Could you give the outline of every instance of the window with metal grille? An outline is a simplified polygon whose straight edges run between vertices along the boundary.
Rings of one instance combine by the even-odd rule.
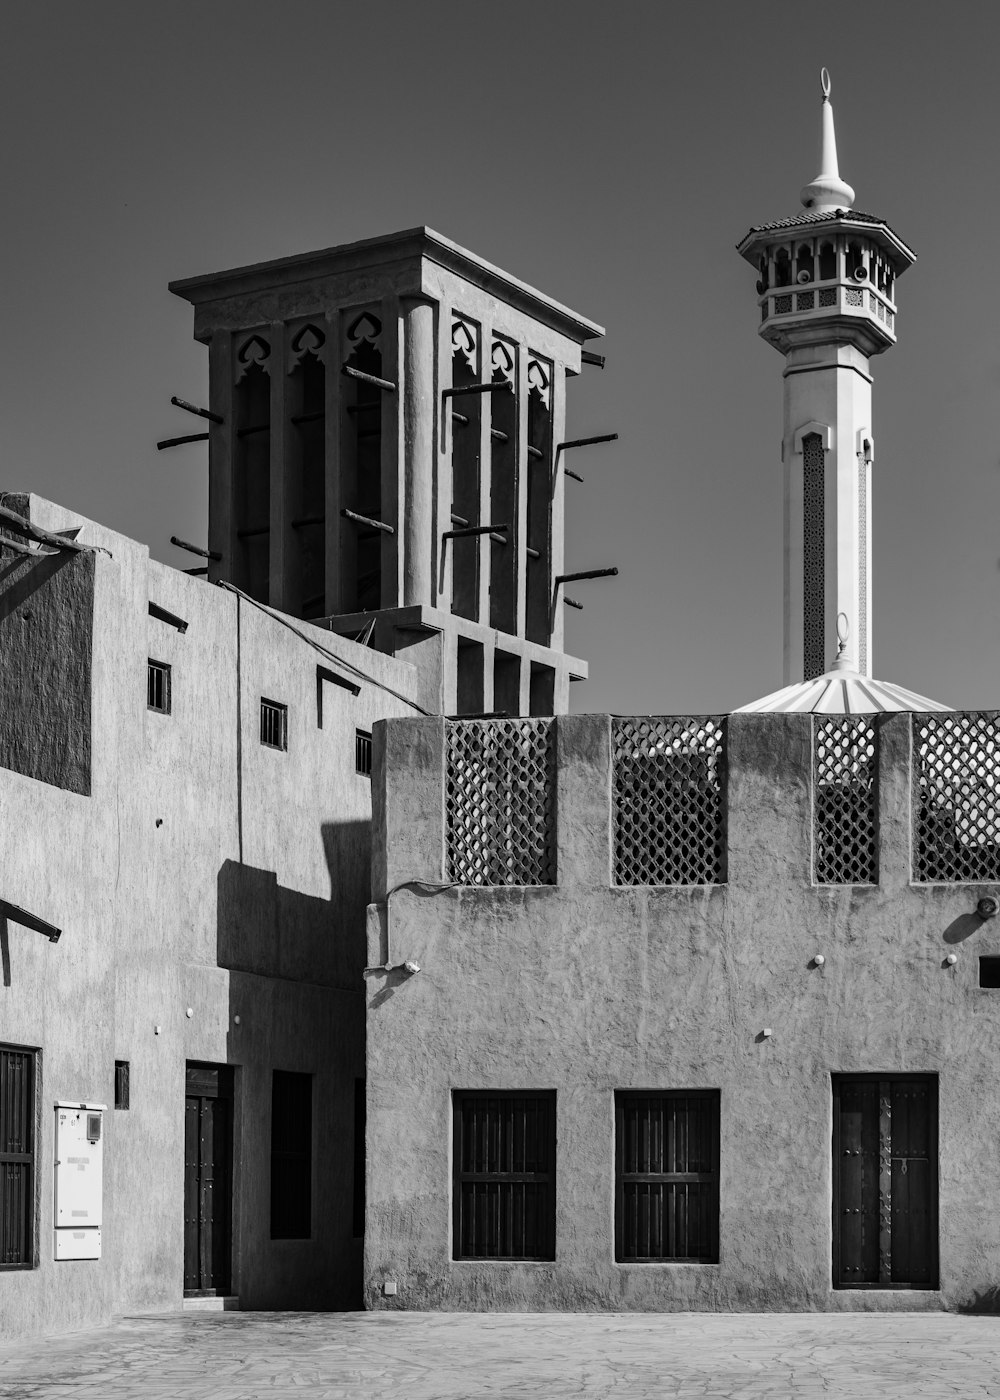
[[[128,1110],[130,1106],[130,1065],[128,1061],[115,1060],[114,1105],[116,1110]]]
[[[260,739],[262,745],[281,750],[287,750],[287,705],[261,698]]]
[[[34,1230],[35,1114],[34,1098],[35,1052],[24,1048],[0,1045],[0,1269],[29,1268],[34,1266]]]
[[[311,1234],[312,1130],[312,1074],[274,1070],[272,1080],[271,1166],[271,1239],[309,1238]]]
[[[719,1176],[719,1090],[680,1090],[655,1093],[617,1092],[616,1097],[616,1257],[619,1262],[718,1262]]]
[[[915,777],[914,879],[919,882],[1000,882],[1000,715],[996,712],[919,714],[912,716]]]
[[[446,800],[448,879],[462,885],[545,885],[555,883],[555,773],[554,732],[552,720],[522,719],[514,720],[452,722],[447,725],[447,789]]]
[[[619,885],[673,885],[721,883],[726,880],[725,772],[725,721],[720,717],[615,717],[612,722],[614,833],[614,882]]]
[[[372,737],[371,733],[359,729],[355,731],[356,745],[355,751],[356,757],[356,773],[370,777],[372,772]]]
[[[870,715],[833,715],[814,718],[814,849],[816,882],[820,884],[867,884],[877,882],[877,755],[875,721]]]
[[[555,1092],[454,1092],[454,1258],[459,1259],[492,1258],[518,1260],[555,1258]]]
[[[170,713],[171,705],[171,668],[169,664],[149,659],[147,674],[147,705],[149,709],[162,713]]]

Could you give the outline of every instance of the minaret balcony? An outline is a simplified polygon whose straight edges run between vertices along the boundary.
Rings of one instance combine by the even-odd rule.
[[[760,320],[759,334],[782,352],[805,331],[809,340],[820,341],[824,339],[858,341],[868,354],[877,353],[895,343],[895,303],[871,283],[850,279],[822,281],[781,287],[770,287],[759,296]]]

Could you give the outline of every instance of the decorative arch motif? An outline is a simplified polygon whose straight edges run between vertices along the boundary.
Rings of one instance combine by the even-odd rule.
[[[460,317],[455,317],[452,324],[451,340],[453,356],[460,356],[464,357],[470,370],[475,374],[477,367],[477,356],[479,341],[479,332],[478,327]]]
[[[308,323],[297,331],[290,340],[289,373],[293,370],[305,356],[310,354],[320,361],[325,363],[325,356],[322,352],[326,341],[325,332],[318,326],[312,323]]]
[[[502,340],[497,339],[493,341],[491,356],[492,377],[494,382],[505,381],[516,387],[516,361],[514,349]]]
[[[550,403],[551,377],[548,366],[537,358],[533,357],[529,360],[527,374],[529,391],[534,391],[539,397],[543,405],[548,407]]]
[[[269,342],[259,335],[253,334],[240,347],[237,352],[237,363],[238,371],[236,383],[240,382],[252,366],[256,366],[262,369],[265,373],[269,373],[269,361],[271,350]]]
[[[382,323],[379,317],[372,312],[367,310],[361,312],[348,326],[346,334],[349,344],[354,347],[364,344],[374,345],[378,341],[382,331]]]

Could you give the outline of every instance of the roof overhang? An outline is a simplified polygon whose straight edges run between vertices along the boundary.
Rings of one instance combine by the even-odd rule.
[[[415,270],[421,261],[435,263],[484,291],[499,298],[578,343],[605,335],[605,329],[426,226],[419,227],[321,250],[170,282],[169,290],[197,307],[206,303],[285,288],[353,272],[373,272],[382,267],[413,263]]]
[[[894,231],[887,223],[876,216],[865,214],[860,211],[838,210],[828,214],[813,214],[803,211],[802,215],[752,228],[737,245],[737,251],[755,267],[760,248],[792,240],[800,233],[807,233],[811,237],[820,237],[824,234],[854,230],[867,239],[876,242],[898,276],[914,263],[917,255]]]

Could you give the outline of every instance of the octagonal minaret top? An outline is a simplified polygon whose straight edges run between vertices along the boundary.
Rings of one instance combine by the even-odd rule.
[[[866,357],[882,352],[895,342],[895,281],[915,260],[915,255],[882,218],[853,209],[854,190],[840,177],[829,73],[822,69],[822,113],[819,172],[801,191],[802,211],[790,217],[753,227],[737,247],[741,255],[757,269],[761,336],[785,355],[794,345],[834,343],[855,345]]]

